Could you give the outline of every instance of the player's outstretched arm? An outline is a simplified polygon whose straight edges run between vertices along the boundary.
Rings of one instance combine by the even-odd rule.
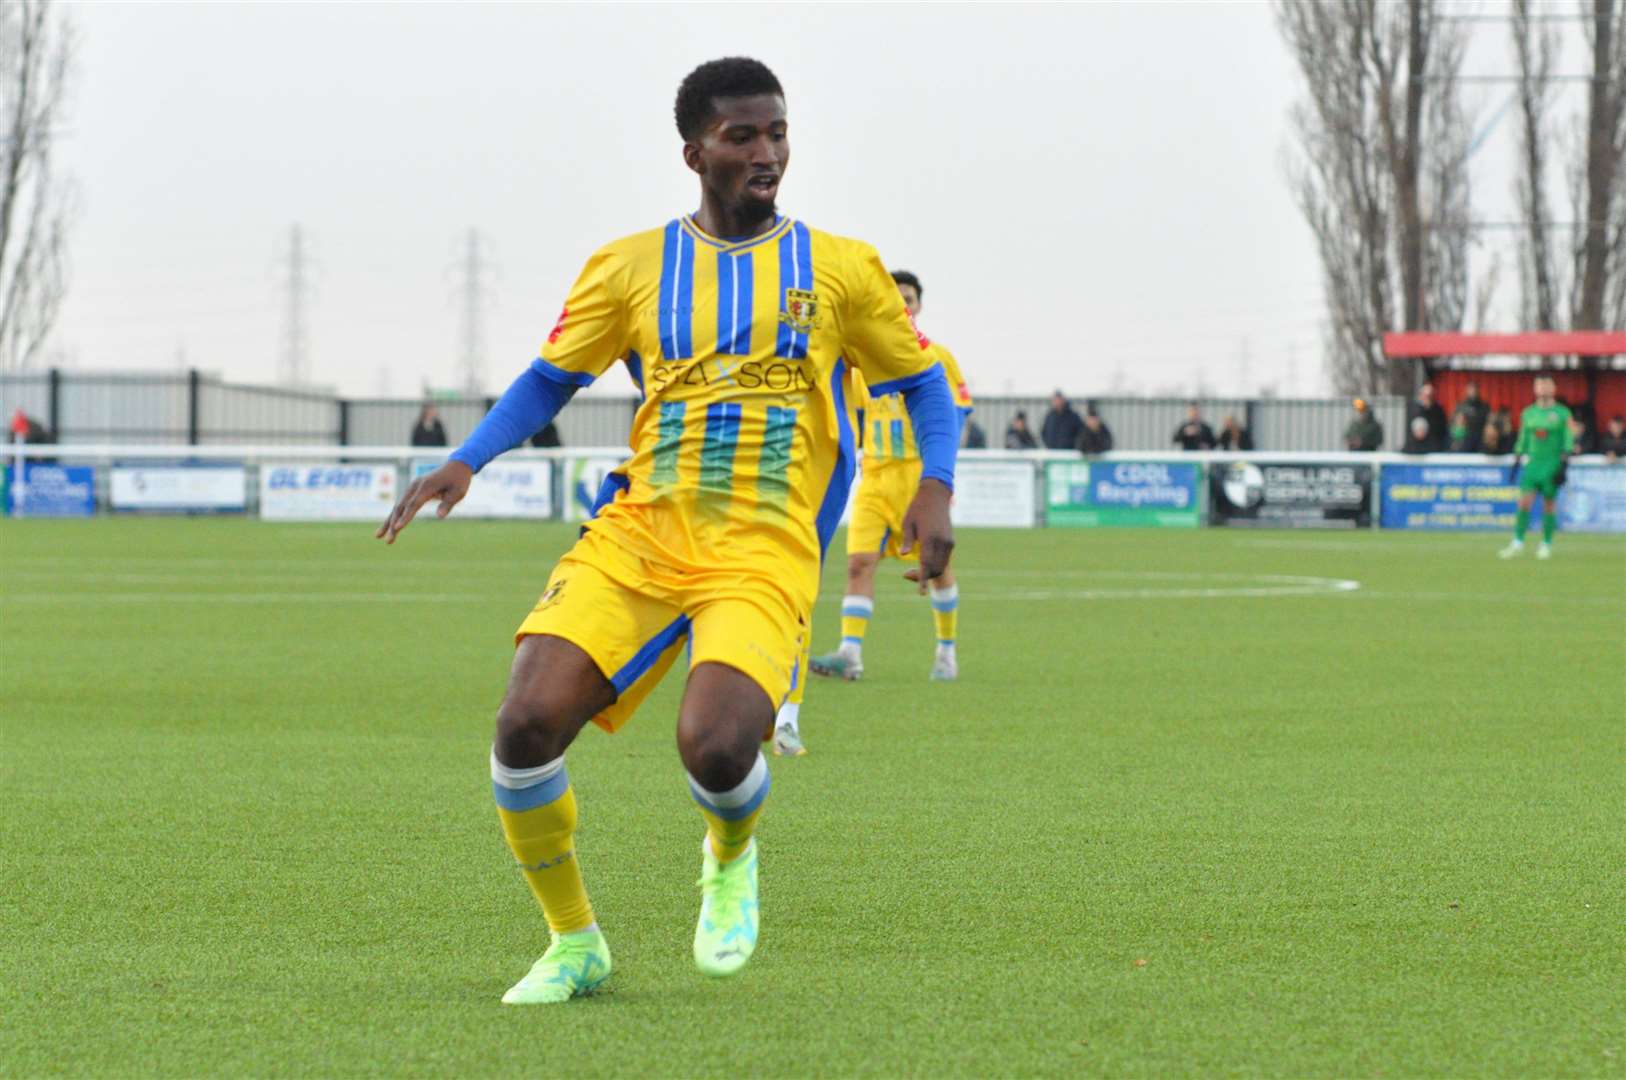
[[[406,527],[426,504],[436,499],[441,500],[436,515],[443,519],[466,494],[474,473],[468,465],[460,461],[451,460],[430,473],[413,480],[375,535],[391,545],[400,531]]]
[[[538,358],[514,382],[445,465],[411,483],[375,535],[391,544],[425,504],[439,498],[438,516],[444,518],[465,495],[474,474],[500,454],[519,445],[553,419],[574,394],[579,384],[578,378]]]

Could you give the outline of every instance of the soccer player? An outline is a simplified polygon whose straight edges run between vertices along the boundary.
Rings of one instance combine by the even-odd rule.
[[[445,517],[484,464],[542,428],[574,394],[620,359],[645,396],[632,423],[631,456],[603,485],[596,514],[554,569],[536,606],[519,626],[509,687],[498,711],[490,766],[501,829],[551,929],[550,947],[502,1000],[518,1004],[556,1002],[589,992],[611,972],[611,956],[585,889],[574,846],[578,804],[565,769],[564,752],[589,719],[611,733],[626,721],[687,646],[689,673],[676,727],[679,753],[706,826],[694,960],[706,975],[731,975],[752,956],[758,937],[758,854],[753,834],[770,782],[760,747],[787,692],[815,594],[822,552],[838,522],[852,478],[852,437],[842,390],[849,364],[907,402],[925,465],[902,529],[930,575],[942,573],[953,545],[949,514],[955,452],[955,413],[934,354],[922,346],[875,250],[776,213],[775,199],[789,158],[785,100],[778,80],[760,61],[732,57],[700,65],[679,87],[675,111],[685,165],[700,178],[700,209],[658,228],[605,245],[589,259],[537,358],[445,465],[411,484],[377,534],[390,543],[432,499]]]
[[[1556,399],[1556,383],[1552,376],[1543,374],[1534,379],[1535,402],[1522,411],[1516,443],[1514,472],[1519,484],[1520,494],[1513,541],[1498,553],[1502,559],[1514,558],[1522,552],[1532,509],[1537,493],[1543,497],[1542,541],[1536,552],[1537,559],[1551,558],[1551,544],[1557,525],[1557,494],[1565,479],[1566,461],[1575,447],[1570,410]]]
[[[855,681],[863,675],[862,644],[874,607],[874,578],[879,561],[887,555],[910,560],[914,554],[900,545],[904,515],[922,467],[914,430],[901,397],[885,388],[871,386],[865,408],[864,465],[847,535],[848,568],[846,594],[842,601],[841,641],[836,651],[810,660],[812,672]],[[957,679],[956,641],[958,588],[952,569],[946,568],[937,576],[916,568],[905,574],[931,596],[936,645],[930,680]],[[955,399],[961,424],[972,411],[972,401],[953,355],[944,346],[920,337],[942,367],[946,384]],[[898,270],[892,275],[912,319],[921,311],[923,291],[916,274]],[[795,726],[796,717],[782,714],[778,721]]]

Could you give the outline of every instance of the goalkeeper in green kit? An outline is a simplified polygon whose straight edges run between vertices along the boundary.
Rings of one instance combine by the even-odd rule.
[[[1520,493],[1513,541],[1498,554],[1504,559],[1514,558],[1523,551],[1532,508],[1537,494],[1543,497],[1542,541],[1537,550],[1537,559],[1551,558],[1551,542],[1557,526],[1557,496],[1565,478],[1567,458],[1575,448],[1570,409],[1556,401],[1556,382],[1550,375],[1540,375],[1534,381],[1535,403],[1522,411],[1515,448],[1514,478],[1518,481]]]

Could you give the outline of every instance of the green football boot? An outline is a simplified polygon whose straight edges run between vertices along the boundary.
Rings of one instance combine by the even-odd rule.
[[[603,933],[595,929],[566,935],[554,934],[549,948],[524,977],[502,996],[502,1003],[519,1005],[558,1003],[589,994],[607,978],[611,971],[611,956]]]
[[[711,852],[709,843],[705,843],[703,871],[699,884],[703,891],[702,905],[694,941],[694,959],[702,973],[713,976],[726,976],[737,972],[750,959],[757,942],[759,922],[757,845],[754,837],[744,852],[726,864],[720,864]]]
[[[846,681],[856,681],[862,677],[863,667],[861,656],[853,656],[838,650],[832,653],[810,659],[809,666],[814,673],[823,676],[838,677]]]

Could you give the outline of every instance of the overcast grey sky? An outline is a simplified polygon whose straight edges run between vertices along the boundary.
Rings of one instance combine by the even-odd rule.
[[[198,367],[254,383],[275,378],[284,324],[278,261],[293,222],[303,226],[312,252],[309,352],[312,381],[358,395],[403,395],[455,382],[459,344],[457,254],[470,228],[487,237],[496,265],[486,323],[485,384],[497,391],[535,354],[581,264],[597,245],[695,208],[697,183],[683,167],[670,109],[677,82],[697,63],[724,54],[754,54],[775,68],[787,90],[793,154],[780,205],[819,228],[872,241],[890,265],[914,269],[926,283],[925,329],[955,350],[975,391],[1193,391],[1201,378],[1214,390],[1321,393],[1319,273],[1309,235],[1287,193],[1282,162],[1297,79],[1264,3],[1058,6],[834,6],[128,5],[72,4],[82,40],[79,81],[62,153],[81,190],[72,289],[53,347],[57,357],[81,369]]]

